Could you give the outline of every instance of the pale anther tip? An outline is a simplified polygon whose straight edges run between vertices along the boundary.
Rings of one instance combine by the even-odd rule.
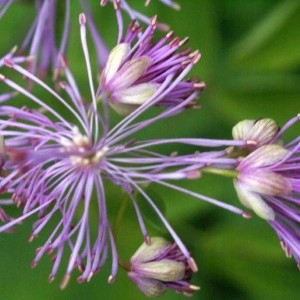
[[[36,58],[36,56],[34,55],[30,55],[26,57],[26,61],[29,62],[31,62],[35,60]]]
[[[189,54],[190,59],[191,57],[191,63],[194,64],[195,64],[200,60],[201,56],[201,52],[200,54],[199,50],[197,50]]]
[[[149,246],[151,245],[151,237],[150,239],[149,235],[146,235],[144,238],[145,243]]]
[[[32,242],[35,238],[36,236],[33,234],[31,234],[28,240],[28,242]]]
[[[60,285],[60,289],[63,289],[61,290],[65,289],[68,283],[70,278],[70,274],[68,273],[67,272],[64,276],[62,281]]]
[[[113,3],[114,8],[115,10],[119,10],[120,8],[120,0],[115,0]]]
[[[204,88],[205,90],[206,84],[203,82],[197,82],[199,83],[194,83],[194,88],[203,90]]]
[[[108,279],[108,283],[110,284],[114,282],[115,278],[114,276],[110,275]]]
[[[152,26],[156,26],[157,20],[157,15],[154,15],[151,19],[150,23]]]
[[[10,52],[12,54],[13,54],[17,51],[18,47],[16,44],[15,47],[14,45]]]
[[[94,274],[94,272],[92,271],[88,274],[87,281],[87,282],[91,282],[90,281],[92,278]]]
[[[80,13],[79,16],[79,24],[81,25],[85,25],[86,21],[86,17],[84,13]]]
[[[189,285],[189,288],[192,290],[200,290],[200,287],[195,285]]]
[[[177,10],[177,11],[181,9],[181,6],[177,3],[173,3],[172,6],[173,9]]]
[[[246,218],[244,219],[248,219],[252,218],[252,215],[251,214],[247,212],[243,212],[242,215],[242,217]]]
[[[197,272],[198,271],[198,267],[195,261],[192,257],[189,257],[188,259],[188,263],[190,267],[193,272]]]
[[[257,141],[253,140],[247,140],[246,143],[248,145],[255,145],[253,146],[257,145]]]
[[[35,261],[36,260],[32,261],[30,266],[31,266],[32,269],[36,267],[37,266],[37,262]]]

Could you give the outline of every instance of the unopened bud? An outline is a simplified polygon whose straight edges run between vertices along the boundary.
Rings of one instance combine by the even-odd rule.
[[[244,120],[238,123],[233,127],[232,131],[232,135],[235,140],[253,141],[257,142],[254,144],[245,146],[251,150],[252,150],[266,144],[270,143],[277,133],[279,129],[278,126],[274,120],[266,118],[262,119],[256,120]]]
[[[130,270],[127,275],[145,295],[152,297],[158,296],[164,293],[169,287],[180,293],[188,295],[192,295],[194,291],[199,288],[188,284],[193,272],[191,269],[187,259],[176,244],[173,244],[159,237],[153,237],[149,246],[144,242],[132,257],[130,261]]]
[[[118,45],[110,52],[106,65],[100,78],[100,84],[106,93],[109,103],[116,112],[122,115],[126,115],[133,111],[152,97],[152,96],[157,90],[160,85],[152,82],[138,82],[147,71],[152,62],[151,58],[147,56],[142,56],[131,59],[127,58],[130,52],[130,45],[126,43],[122,43]]]

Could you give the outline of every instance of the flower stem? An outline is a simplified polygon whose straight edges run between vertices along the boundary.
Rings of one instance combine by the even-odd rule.
[[[236,178],[238,174],[236,170],[221,169],[212,167],[204,167],[204,168],[200,170],[203,172],[210,173],[223,176],[225,177]]]
[[[124,193],[124,195],[121,200],[120,206],[113,224],[112,232],[115,239],[116,239],[118,232],[118,230],[120,227],[121,222],[125,212],[127,206],[129,202],[129,198],[127,194],[128,193]]]

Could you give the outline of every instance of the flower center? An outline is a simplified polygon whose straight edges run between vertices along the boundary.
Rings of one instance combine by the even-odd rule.
[[[68,139],[64,138],[61,142],[62,146],[61,151],[63,153],[70,153],[69,159],[72,165],[78,165],[86,167],[98,164],[99,162],[108,150],[108,146],[105,146],[101,149],[96,151],[93,146],[91,140],[86,136],[80,133],[77,127],[73,127],[73,139]]]

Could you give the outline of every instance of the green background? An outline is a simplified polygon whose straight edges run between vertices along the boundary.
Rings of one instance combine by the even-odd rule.
[[[300,1],[192,0],[180,0],[181,8],[179,12],[166,7],[157,1],[153,0],[148,8],[144,8],[141,1],[128,1],[149,16],[156,14],[161,22],[168,23],[179,37],[190,37],[189,46],[202,52],[202,57],[191,73],[206,82],[207,87],[199,99],[201,110],[189,110],[178,116],[161,122],[142,132],[141,136],[164,137],[186,136],[192,137],[231,138],[231,129],[239,120],[272,117],[281,125],[300,111],[299,97],[300,93]],[[194,299],[273,299],[299,299],[300,287],[300,275],[294,261],[286,258],[272,229],[262,220],[255,216],[249,220],[170,190],[151,186],[156,199],[164,203],[164,211],[169,221],[191,251],[198,264],[199,272],[194,275],[192,283],[201,286],[201,290],[194,295]],[[56,280],[49,285],[47,281],[51,266],[49,257],[44,257],[34,271],[30,269],[30,262],[34,256],[34,251],[47,236],[47,232],[42,233],[33,243],[28,244],[32,219],[18,227],[16,234],[0,234],[0,299],[22,299],[146,299],[128,279],[125,272],[120,268],[116,281],[111,285],[107,284],[110,263],[88,283],[77,284],[75,271],[67,288],[62,291],[58,288],[63,275],[65,263],[61,268]],[[0,22],[0,56],[14,45],[21,42],[34,15],[31,1],[23,1],[12,6]],[[203,178],[179,184],[198,192],[241,207],[234,192],[231,180],[212,176],[204,176]],[[72,0],[71,42],[69,47],[68,60],[77,80],[83,95],[89,95],[79,37],[78,15],[80,11],[77,1]],[[130,205],[125,214],[117,241],[120,255],[127,261],[142,241],[133,209]],[[100,8],[97,0],[93,1],[93,12],[100,30],[110,46],[114,47],[117,29],[111,7]],[[112,219],[120,202],[118,190],[108,187],[108,201]],[[167,233],[153,226],[150,221],[148,225],[150,233],[168,238]],[[186,298],[169,290],[161,299],[181,299]],[[299,126],[288,131],[285,137],[287,141],[299,133]],[[184,153],[190,150],[182,146],[177,149],[165,149],[165,151],[178,151]],[[90,46],[91,56],[95,57],[94,50]]]

